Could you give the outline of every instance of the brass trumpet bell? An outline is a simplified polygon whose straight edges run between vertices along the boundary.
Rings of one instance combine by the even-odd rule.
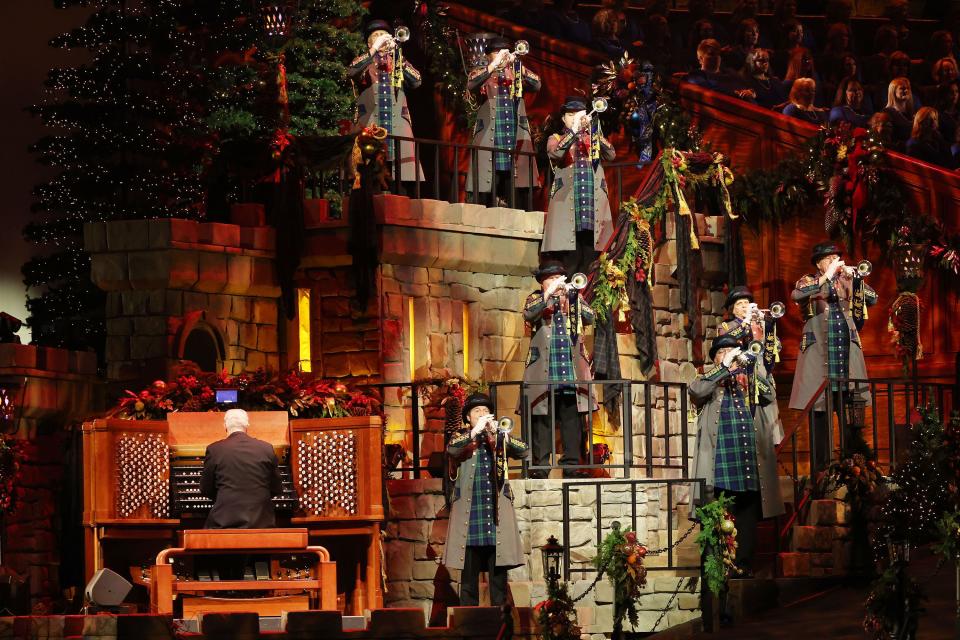
[[[528,54],[530,50],[530,46],[527,40],[518,40],[515,44],[514,55],[519,56],[524,56]]]
[[[591,104],[592,108],[591,113],[601,113],[605,112],[608,108],[609,104],[607,98],[602,96],[599,96],[594,98]]]
[[[866,259],[859,262],[856,267],[857,274],[861,277],[869,276],[872,272],[872,263]]]
[[[587,276],[583,273],[578,272],[573,275],[570,280],[569,285],[572,289],[581,290],[585,288],[587,284]]]
[[[404,26],[400,26],[395,30],[394,39],[397,43],[402,43],[408,41],[410,37],[410,29]]]
[[[781,318],[785,315],[786,309],[784,303],[777,301],[778,302],[773,302],[767,310],[772,318],[777,319]]]
[[[506,434],[511,432],[514,425],[514,421],[510,418],[505,416],[501,418],[498,423],[498,428],[500,432]]]
[[[763,349],[763,343],[758,340],[754,340],[749,343],[747,348],[747,352],[752,355],[756,357],[762,353]]]

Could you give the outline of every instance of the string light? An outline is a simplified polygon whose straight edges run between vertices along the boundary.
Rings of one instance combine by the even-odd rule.
[[[287,38],[277,41],[278,30],[262,23],[255,3],[239,0],[210,3],[197,0],[151,0],[131,6],[119,0],[58,0],[61,7],[92,4],[95,9],[84,24],[50,40],[51,47],[88,50],[88,63],[49,70],[44,102],[31,109],[52,131],[33,146],[37,159],[59,173],[34,189],[34,219],[24,231],[26,239],[44,247],[24,268],[25,285],[42,293],[27,300],[35,343],[78,348],[102,346],[104,295],[89,283],[89,258],[83,251],[82,230],[85,222],[164,217],[204,218],[209,175],[228,176],[227,185],[217,185],[231,202],[238,201],[257,180],[273,171],[267,151],[281,117],[274,97],[276,61],[282,51],[287,69],[290,117],[289,132],[292,136],[337,134],[341,121],[352,117],[354,98],[345,69],[363,45],[358,27],[364,11],[355,0],[301,0],[295,4],[278,2],[274,27],[285,26]],[[261,167],[251,167],[251,158],[267,158]]]

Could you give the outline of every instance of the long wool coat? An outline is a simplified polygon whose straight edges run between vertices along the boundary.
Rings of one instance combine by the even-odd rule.
[[[538,290],[533,292],[527,297],[524,307],[524,319],[532,333],[523,379],[526,384],[526,397],[532,415],[548,415],[550,411],[550,387],[545,384],[530,384],[550,382],[549,362],[554,330],[551,317],[559,305],[559,299],[553,296],[547,301],[543,301],[543,292]],[[593,380],[581,330],[572,346],[575,380]],[[589,402],[589,390],[587,384],[579,384],[577,388],[577,405],[580,414],[598,408],[595,388],[592,407]],[[591,325],[594,321],[594,313],[583,297],[579,296],[579,304],[582,326]],[[570,323],[576,322],[576,318],[571,316]]]
[[[692,402],[698,409],[696,445],[693,461],[692,477],[706,479],[707,497],[694,495],[691,505],[691,512],[711,498],[714,487],[716,450],[721,409],[726,389],[719,383],[733,375],[724,367],[720,366],[699,377],[688,386]],[[774,426],[769,422],[767,413],[759,409],[755,414],[757,464],[763,513],[764,518],[774,517],[784,513],[784,506],[779,484],[774,437]],[[774,387],[769,376],[759,379],[759,403],[762,407],[776,402]]]
[[[476,468],[476,449],[480,446],[489,446],[481,442],[482,436],[471,440],[468,430],[464,430],[451,439],[446,452],[455,460],[460,460],[451,503],[446,544],[443,551],[442,562],[447,568],[463,570],[473,492],[473,487]],[[507,435],[498,435],[497,453],[494,465],[497,491],[496,566],[511,568],[523,565],[526,561],[513,505],[514,495],[507,476],[506,462],[503,452],[510,457],[521,459],[527,456],[529,450],[526,444]]]
[[[826,318],[827,298],[830,292],[829,283],[825,283],[817,289],[811,289],[821,274],[807,274],[798,281],[791,297],[797,302],[807,319],[804,325],[800,348],[789,405],[791,409],[804,410],[827,377]],[[859,335],[851,311],[852,285],[851,280],[839,280],[839,305],[847,322],[850,335],[848,377],[855,379],[864,379],[868,377]],[[864,284],[864,301],[868,307],[878,300],[873,289]],[[826,411],[824,395],[822,393],[814,408],[818,411]],[[861,399],[869,403],[869,392],[862,388],[856,391]]]
[[[544,230],[541,252],[576,251],[575,229],[574,186],[575,159],[574,154],[582,152],[574,142],[576,138],[569,129],[561,134],[553,134],[547,142],[547,152],[555,167],[554,177]],[[594,248],[598,251],[603,251],[612,234],[612,222],[607,186],[602,165],[598,161],[594,170]],[[615,148],[601,135],[600,140],[600,154],[603,161],[611,161],[616,157]]]
[[[489,97],[497,95],[497,83],[511,81],[514,77],[514,69],[509,66],[505,70],[491,73],[483,66],[471,72],[468,79],[468,90],[479,93],[484,100],[477,110],[473,136],[473,145],[488,147],[495,147],[495,124],[498,108],[495,99]],[[526,112],[524,99],[515,100],[516,130],[516,139],[513,146],[509,151],[516,149],[532,153],[534,149],[529,120]],[[516,188],[526,188],[538,185],[539,181],[537,167],[532,155],[517,155],[513,164]],[[477,156],[477,192],[484,193],[491,192],[493,173],[491,151],[478,151]],[[536,92],[541,88],[540,77],[523,65],[521,65],[524,91]],[[466,193],[473,193],[474,172],[471,156],[466,181]]]
[[[378,124],[378,94],[381,88],[378,78],[378,72],[374,57],[367,53],[353,60],[348,72],[356,84],[363,89],[359,96],[357,106],[357,119],[353,131],[361,131],[364,127]],[[415,89],[421,85],[421,77],[418,71],[404,59],[403,64],[403,81],[398,88],[389,87],[385,89],[394,93],[393,105],[390,122],[393,136],[413,138],[412,121],[404,89]],[[420,181],[424,179],[422,168],[415,160],[414,142],[410,141],[400,141],[401,181],[414,181],[419,176]],[[395,143],[389,138],[385,141],[388,146],[388,158],[392,159]],[[392,56],[387,56],[387,64],[392,68]]]

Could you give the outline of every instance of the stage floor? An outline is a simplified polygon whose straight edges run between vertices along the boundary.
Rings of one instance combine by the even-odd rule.
[[[864,603],[869,593],[869,583],[850,583],[832,587],[793,602],[785,602],[776,608],[749,618],[713,634],[702,633],[692,637],[716,640],[791,640],[802,638],[830,640],[849,639],[863,640],[867,636],[863,629]],[[911,576],[920,583],[928,599],[922,605],[925,610],[921,615],[917,637],[924,639],[955,639],[956,611],[956,575],[953,563],[947,563],[936,573],[937,558],[925,550],[911,550]]]

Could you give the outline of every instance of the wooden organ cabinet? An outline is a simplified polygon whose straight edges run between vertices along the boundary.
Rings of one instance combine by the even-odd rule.
[[[287,544],[264,543],[262,553],[247,546],[227,547],[241,553],[263,555],[237,578],[224,580],[223,591],[255,586],[270,596],[293,593],[303,579],[303,593],[317,587],[319,564],[310,565],[312,544],[326,548],[336,565],[337,587],[344,612],[359,615],[366,609],[382,608],[380,524],[384,517],[382,491],[382,419],[373,417],[289,420],[286,412],[250,412],[249,435],[274,444],[284,481],[283,495],[274,498],[278,529],[290,529],[288,539],[304,541],[300,555]],[[188,553],[173,553],[191,549],[192,530],[201,529],[212,503],[199,493],[199,477],[206,445],[226,437],[222,413],[170,413],[166,421],[96,420],[83,424],[85,563],[87,578],[106,566],[150,589],[155,603],[158,583],[150,584],[158,554],[173,565],[163,576],[174,583],[164,587],[164,593],[203,596],[216,590],[217,573],[191,562]],[[186,604],[186,595],[181,605],[186,613],[204,610],[201,599]],[[311,599],[313,607],[321,604],[318,598]],[[283,546],[284,554],[271,553]],[[203,540],[201,547],[214,544]],[[306,537],[294,535],[305,530]]]

